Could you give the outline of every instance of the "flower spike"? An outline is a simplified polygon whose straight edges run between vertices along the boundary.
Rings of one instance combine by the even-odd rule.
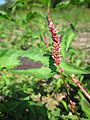
[[[60,44],[62,37],[61,38],[58,34],[58,32],[53,23],[50,17],[50,13],[49,15],[50,11],[48,14],[48,26],[50,31],[52,35],[53,43],[53,48],[52,57],[54,61],[56,66],[59,66],[60,62],[61,62],[62,58],[60,54],[61,48]]]

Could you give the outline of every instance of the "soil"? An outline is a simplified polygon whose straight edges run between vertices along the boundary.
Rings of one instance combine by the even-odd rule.
[[[85,61],[86,62],[90,63],[90,32],[79,32],[77,38],[74,40],[73,45],[75,48],[80,48],[82,51],[86,52],[86,56]]]

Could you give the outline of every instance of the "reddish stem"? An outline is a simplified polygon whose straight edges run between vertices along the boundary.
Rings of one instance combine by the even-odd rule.
[[[90,100],[90,95],[81,84],[81,83],[78,79],[77,80],[73,74],[72,76],[72,80],[80,89],[89,100]]]

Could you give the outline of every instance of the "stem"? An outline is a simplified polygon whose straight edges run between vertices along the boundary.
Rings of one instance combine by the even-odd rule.
[[[67,95],[67,99],[69,100],[70,108],[73,114],[76,114],[78,120],[80,120],[80,118],[76,110],[76,108],[75,104],[70,98],[70,94],[69,90],[66,85],[66,83],[64,79],[64,76],[63,78],[63,83],[64,83]]]
[[[73,74],[72,75],[72,80],[80,89],[89,100],[90,100],[90,95],[81,84],[81,83],[78,79],[77,80]]]
[[[48,10],[51,6],[51,0],[48,0]]]

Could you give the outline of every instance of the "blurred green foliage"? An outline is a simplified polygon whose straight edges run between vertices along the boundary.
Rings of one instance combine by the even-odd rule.
[[[90,94],[90,85],[89,78],[85,79],[85,74],[90,74],[90,70],[88,68],[89,64],[83,62],[83,59],[85,59],[85,54],[81,49],[76,49],[72,46],[72,42],[73,42],[78,33],[77,24],[80,23],[89,23],[90,16],[89,18],[89,13],[85,8],[79,8],[79,10],[77,6],[73,7],[71,4],[85,5],[86,8],[89,3],[89,1],[82,0],[70,0],[58,1],[52,0],[51,3],[52,19],[57,26],[59,31],[59,35],[63,35],[61,44],[62,48],[62,53],[63,59],[60,66],[56,67],[51,56],[52,46],[52,40],[51,35],[48,29],[47,20],[46,18],[47,14],[48,4],[49,6],[48,0],[16,0],[16,1],[8,3],[6,8],[6,5],[1,6],[0,17],[0,120],[77,120],[90,120],[90,104],[88,100],[77,87],[72,81],[70,76],[73,72],[77,77],[81,81],[83,86],[87,88],[87,89]],[[73,113],[69,101],[72,100],[75,104],[75,110]],[[58,72],[59,68],[64,68],[64,73],[60,75]],[[70,24],[60,25],[62,24],[61,20],[65,20]],[[55,4],[55,7],[52,5]]]

